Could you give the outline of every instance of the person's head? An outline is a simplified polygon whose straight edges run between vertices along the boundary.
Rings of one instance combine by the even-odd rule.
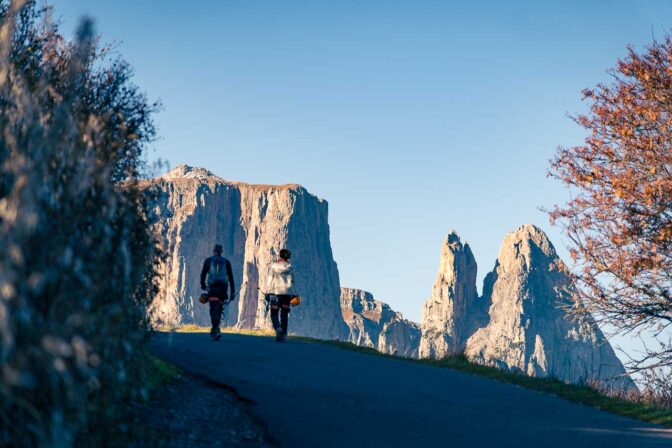
[[[280,250],[279,255],[280,258],[285,260],[289,260],[291,257],[291,253],[288,249],[284,248]]]
[[[213,250],[214,254],[218,255],[222,255],[223,249],[222,245],[220,244],[216,244]]]

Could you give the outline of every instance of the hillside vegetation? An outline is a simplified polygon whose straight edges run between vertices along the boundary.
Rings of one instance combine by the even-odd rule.
[[[156,133],[151,118],[155,108],[131,81],[131,67],[99,44],[90,21],[82,21],[73,43],[63,39],[48,10],[38,6],[36,1],[1,1],[0,9],[0,223],[0,446],[59,447],[109,446],[122,441],[130,428],[128,403],[146,398],[145,308],[154,291],[154,268],[157,257],[145,201],[133,186],[145,170],[143,152]]]

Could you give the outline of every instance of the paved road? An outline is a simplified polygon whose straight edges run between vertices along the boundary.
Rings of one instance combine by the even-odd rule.
[[[189,371],[235,388],[239,395],[254,402],[253,411],[266,423],[272,440],[281,447],[557,447],[627,447],[672,446],[672,431],[610,414],[548,395],[452,370],[353,352],[323,345],[292,341],[277,345],[272,338],[236,335],[224,335],[220,343],[211,342],[207,334],[161,333],[152,338],[152,349],[159,356]]]

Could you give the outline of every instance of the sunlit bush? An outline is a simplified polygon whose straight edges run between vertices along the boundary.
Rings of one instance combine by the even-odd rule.
[[[97,44],[90,21],[83,21],[74,42],[65,41],[49,18],[49,11],[36,6],[34,2],[0,2],[0,446],[104,446],[125,432],[125,403],[144,391],[142,343],[146,336],[144,310],[154,287],[155,245],[149,230],[145,201],[132,185],[146,169],[142,153],[156,133],[151,117],[155,109],[130,81],[131,70],[125,62],[110,57],[110,51]]]

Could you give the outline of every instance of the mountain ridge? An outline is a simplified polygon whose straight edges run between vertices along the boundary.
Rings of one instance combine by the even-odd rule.
[[[209,325],[208,312],[196,302],[200,291],[197,280],[202,261],[210,254],[215,242],[223,243],[225,254],[231,258],[236,282],[240,287],[240,298],[231,305],[223,324],[243,329],[266,328],[270,325],[262,291],[266,268],[284,246],[292,248],[298,288],[304,297],[303,305],[292,310],[289,329],[296,334],[326,339],[340,339],[401,356],[438,358],[464,354],[472,361],[534,376],[553,376],[570,382],[609,381],[616,376],[627,376],[623,367],[596,323],[590,317],[575,325],[563,311],[555,308],[556,301],[567,303],[575,292],[568,270],[545,233],[535,225],[525,224],[506,234],[493,269],[486,275],[480,296],[476,286],[477,263],[468,243],[462,243],[456,231],[450,231],[443,241],[438,272],[431,296],[424,304],[421,323],[411,322],[364,290],[341,287],[338,269],[331,246],[327,201],[312,194],[299,184],[261,185],[226,180],[203,168],[179,165],[167,174],[141,182],[140,187],[152,193],[153,208],[157,216],[157,232],[168,256],[163,266],[159,297],[149,311],[153,323]],[[629,389],[635,386],[628,377],[612,386]]]

